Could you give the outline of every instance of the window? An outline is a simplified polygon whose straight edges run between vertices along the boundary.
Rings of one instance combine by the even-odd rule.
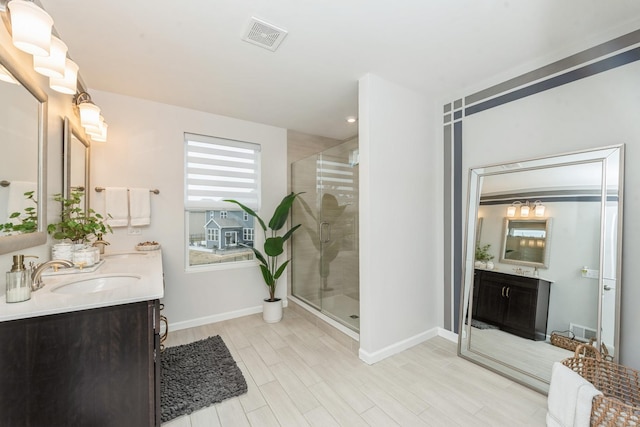
[[[232,210],[238,207],[223,200],[228,199],[236,200],[254,210],[259,210],[260,200],[260,146],[256,144],[207,136],[185,133],[185,185],[186,263],[188,269],[215,264],[245,261],[253,259],[252,245],[255,232],[253,218],[240,209]]]

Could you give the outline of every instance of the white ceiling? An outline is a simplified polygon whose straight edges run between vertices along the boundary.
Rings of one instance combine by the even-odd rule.
[[[513,74],[564,56],[640,27],[640,2],[631,0],[234,0],[39,0],[54,19],[56,30],[69,47],[69,54],[80,66],[80,72],[89,89],[102,90],[291,129],[311,134],[344,139],[357,133],[357,125],[347,125],[344,117],[357,114],[357,80],[369,72],[424,94],[439,102],[501,80]],[[240,40],[252,15],[286,30],[289,34],[275,53]]]

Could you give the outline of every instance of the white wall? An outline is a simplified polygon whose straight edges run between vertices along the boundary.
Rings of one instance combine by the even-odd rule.
[[[640,160],[640,88],[640,63],[636,62],[491,109],[465,118],[463,127],[464,137],[463,159],[464,183],[468,182],[467,172],[470,167],[506,162],[616,144],[626,144],[626,154],[624,214],[621,343],[621,362],[640,369],[640,335],[636,332],[640,322],[640,311],[636,308],[640,298],[640,289],[634,277],[634,267],[640,257],[640,247],[634,243],[640,238],[640,224],[633,213],[640,209],[640,198],[635,188],[640,181],[640,169],[633,166]]]
[[[108,143],[93,143],[91,161],[91,187],[99,186],[146,187],[160,189],[160,195],[151,195],[152,217],[151,226],[141,228],[142,235],[128,235],[126,228],[114,229],[114,234],[105,237],[111,244],[106,250],[132,250],[139,241],[156,240],[162,245],[165,276],[165,312],[172,329],[195,325],[260,311],[262,301],[268,294],[258,267],[254,264],[240,268],[217,269],[210,271],[185,273],[184,178],[184,132],[214,136],[257,143],[262,146],[262,207],[260,214],[268,220],[287,190],[287,151],[286,129],[278,128],[100,91],[92,91],[92,98],[101,108],[109,126]],[[104,210],[104,193],[91,192],[91,205],[98,210]],[[287,280],[283,275],[278,284],[278,296],[286,296]]]
[[[439,249],[442,245],[440,205],[433,202],[441,196],[441,145],[436,140],[433,104],[423,96],[369,73],[359,81],[360,163],[360,302],[361,311],[360,358],[371,363],[423,340],[427,332],[442,324],[442,275]]]

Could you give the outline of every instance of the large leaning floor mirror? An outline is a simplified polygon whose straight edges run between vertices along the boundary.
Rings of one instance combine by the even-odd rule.
[[[617,362],[619,350],[621,251],[624,146],[620,145],[547,157],[473,168],[469,171],[468,202],[459,331],[459,355],[544,393],[548,391],[553,363],[574,355],[572,350],[578,342],[590,342],[606,357]]]

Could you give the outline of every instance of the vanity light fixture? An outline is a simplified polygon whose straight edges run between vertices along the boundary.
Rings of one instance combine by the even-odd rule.
[[[11,0],[7,5],[10,12],[12,38],[14,46],[19,49],[35,56],[48,56],[50,51],[51,39],[51,32],[53,24],[53,20],[49,14],[32,1],[22,0]]]
[[[77,77],[79,66],[72,61],[66,57],[65,64],[65,73],[63,78],[50,77],[50,88],[56,91],[64,94],[68,94],[72,95],[76,93],[77,89]]]
[[[68,49],[66,44],[61,40],[53,35],[51,38],[51,46],[49,56],[34,56],[33,58],[35,71],[48,77],[63,78],[65,75],[66,57]]]
[[[540,200],[536,200],[535,202],[531,203],[528,201],[522,202],[518,201],[514,201],[507,209],[507,217],[514,218],[519,207],[520,210],[520,217],[526,218],[529,217],[532,209],[534,216],[539,217],[543,217],[545,212],[545,207]]]
[[[90,130],[99,131],[100,127],[100,108],[92,102],[90,95],[86,92],[80,92],[75,96],[74,101],[75,105],[78,107],[81,125],[89,132]]]
[[[357,120],[357,118],[353,116],[349,116],[344,120],[346,120],[348,124],[349,123],[351,124],[356,122]]]
[[[94,132],[87,131],[91,137],[92,141],[99,142],[106,142],[107,138],[107,130],[108,126],[107,124],[101,116],[101,123],[100,132],[99,134]]]

